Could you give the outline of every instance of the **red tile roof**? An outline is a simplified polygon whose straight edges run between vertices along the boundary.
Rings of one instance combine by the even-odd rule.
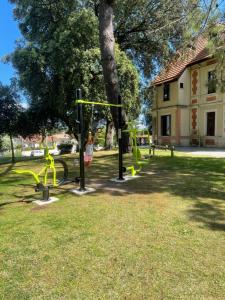
[[[58,133],[51,136],[47,136],[47,142],[57,142],[64,139],[71,139],[71,137],[67,134],[63,132],[59,133]],[[35,134],[37,135],[30,136],[22,140],[26,141],[24,142],[41,143],[43,139],[43,137],[41,135]]]
[[[174,80],[181,76],[181,75],[187,67],[188,66],[192,64],[196,63],[209,57],[210,56],[207,47],[207,39],[204,38],[200,36],[196,42],[194,50],[189,50],[184,54],[181,56],[178,51],[177,56],[179,55],[179,58],[177,58],[170,62],[166,68],[157,76],[153,82],[154,85],[158,85],[167,82]]]

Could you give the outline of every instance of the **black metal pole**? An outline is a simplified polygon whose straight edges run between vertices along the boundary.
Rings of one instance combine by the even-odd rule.
[[[122,107],[120,106],[118,106],[118,137],[119,155],[119,175],[118,179],[120,180],[124,180],[123,175],[123,157],[122,140]],[[118,99],[118,104],[120,105],[122,104],[121,97],[119,94]]]
[[[85,191],[85,178],[84,159],[84,133],[83,114],[83,106],[80,102],[80,104],[78,104],[78,112],[79,130],[78,138],[79,140],[79,151],[80,169],[80,191]],[[76,99],[78,100],[82,99],[82,96],[81,89],[77,89],[76,92]]]

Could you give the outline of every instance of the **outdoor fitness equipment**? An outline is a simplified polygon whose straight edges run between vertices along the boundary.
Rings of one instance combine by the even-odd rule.
[[[16,174],[30,175],[32,176],[36,184],[35,188],[35,192],[43,191],[42,192],[42,200],[44,201],[48,201],[50,200],[49,191],[50,188],[55,187],[61,186],[61,185],[72,182],[72,181],[68,179],[68,167],[65,161],[61,159],[54,159],[52,155],[50,154],[49,153],[49,149],[45,147],[45,160],[46,162],[44,168],[43,167],[39,173],[35,173],[34,171],[30,170],[13,170]],[[63,177],[61,180],[57,180],[55,162],[59,163],[63,166],[64,174],[63,172]],[[48,185],[47,186],[48,180],[48,176],[49,170],[51,170],[53,174],[52,175],[52,184]],[[43,182],[42,183],[40,178],[43,174],[44,176]]]
[[[124,171],[129,171],[131,172],[131,176],[133,177],[142,170],[143,166],[149,164],[149,160],[151,156],[150,147],[150,135],[148,131],[146,130],[137,129],[132,123],[128,124],[130,125],[128,129],[123,131],[125,132],[129,132],[130,136],[131,143],[132,153],[134,164],[133,164],[130,166],[123,168],[126,170]],[[147,132],[147,136],[149,145],[149,155],[147,156],[142,157],[140,149],[137,144],[138,133],[142,132],[142,133],[146,131]]]
[[[81,195],[94,190],[89,188],[89,189],[85,187],[85,179],[84,156],[84,136],[83,109],[83,105],[90,105],[105,106],[117,108],[118,112],[118,133],[117,131],[119,149],[118,162],[119,175],[117,180],[122,182],[123,180],[124,182],[123,173],[123,166],[122,143],[122,111],[121,96],[118,96],[118,103],[116,104],[111,104],[103,102],[94,102],[86,100],[83,100],[82,97],[81,89],[77,89],[76,92],[76,99],[77,99],[75,103],[78,107],[78,118],[77,122],[79,126],[78,143],[79,141],[79,151],[80,173],[79,180],[80,188],[77,190],[72,191],[77,194]]]

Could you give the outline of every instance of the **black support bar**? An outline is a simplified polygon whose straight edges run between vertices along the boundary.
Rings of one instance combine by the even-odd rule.
[[[122,136],[122,116],[121,97],[119,94],[118,99],[118,104],[121,106],[118,106],[118,138],[119,156],[119,175],[118,180],[124,180],[123,175],[123,153]]]
[[[82,104],[78,104],[78,113],[79,131],[78,137],[79,143],[79,151],[80,169],[80,191],[85,191],[85,177],[84,158],[84,133],[83,114],[83,106]],[[76,98],[77,100],[82,99],[82,96],[81,89],[77,89],[76,92]]]

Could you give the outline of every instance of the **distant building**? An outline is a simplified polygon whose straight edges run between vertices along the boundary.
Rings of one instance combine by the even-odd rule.
[[[155,90],[153,107],[152,111],[153,125],[153,141],[158,144],[189,145],[196,145],[225,147],[225,93],[221,93],[216,86],[216,75],[217,61],[209,53],[207,49],[207,40],[201,36],[196,43],[194,50],[189,50],[186,55],[171,62],[166,69],[161,72],[156,78],[153,83]]]
[[[72,142],[76,143],[76,141],[75,140],[71,138],[72,137],[64,132],[60,132],[62,133],[59,133],[49,136],[46,137],[45,141],[49,147],[54,147],[52,146],[57,145],[63,143],[68,143]],[[42,144],[43,138],[41,135],[34,135],[30,137],[25,138],[27,139],[22,139],[21,137],[21,143],[23,148],[40,148],[41,144]]]

